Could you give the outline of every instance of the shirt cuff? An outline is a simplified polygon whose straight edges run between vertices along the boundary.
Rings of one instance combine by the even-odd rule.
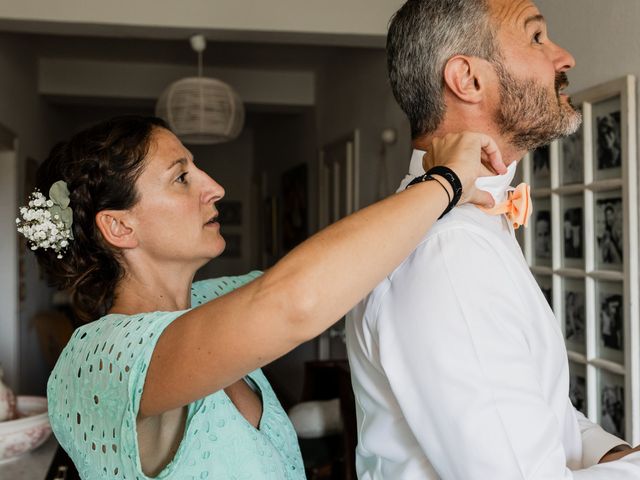
[[[582,433],[583,454],[582,458],[583,468],[588,468],[598,464],[602,457],[612,449],[622,445],[630,446],[628,443],[607,432],[599,426],[595,426]]]

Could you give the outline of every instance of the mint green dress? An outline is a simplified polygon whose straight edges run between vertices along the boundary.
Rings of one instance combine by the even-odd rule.
[[[62,353],[48,381],[49,416],[55,436],[74,462],[83,480],[114,479],[142,480],[148,478],[141,470],[135,426],[145,375],[156,341],[164,329],[184,311],[172,312],[156,312],[134,315],[109,315],[77,329]],[[296,480],[306,478],[295,431],[266,379],[259,369],[247,375],[262,398],[263,411],[258,430],[245,420],[222,390],[189,404],[184,436],[175,456],[155,479],[261,480]],[[226,277],[194,283],[192,287],[192,306],[196,306],[235,289],[258,276],[258,271],[239,277]]]

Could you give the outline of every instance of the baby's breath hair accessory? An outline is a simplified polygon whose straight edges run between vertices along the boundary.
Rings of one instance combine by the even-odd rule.
[[[44,249],[52,249],[58,254],[57,258],[61,259],[73,237],[72,229],[73,219],[73,212],[69,205],[69,192],[66,182],[61,180],[56,182],[50,187],[48,200],[37,188],[30,194],[28,205],[20,208],[20,217],[16,218],[17,230],[28,240],[31,250]]]

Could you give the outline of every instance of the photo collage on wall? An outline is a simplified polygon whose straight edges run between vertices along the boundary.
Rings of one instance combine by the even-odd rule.
[[[525,234],[524,250],[541,292],[554,310],[564,335],[569,359],[570,399],[575,407],[612,434],[627,439],[638,438],[640,431],[631,431],[640,413],[630,409],[632,401],[638,402],[637,394],[628,390],[640,373],[632,370],[629,359],[640,354],[639,339],[626,338],[636,330],[630,327],[634,302],[638,302],[637,233],[630,230],[628,219],[637,214],[636,206],[627,200],[636,196],[635,179],[629,178],[629,171],[635,172],[636,159],[629,152],[635,150],[635,81],[630,77],[574,95],[574,103],[583,112],[583,124],[574,134],[530,153],[525,162],[524,178],[531,183],[533,210],[530,227]]]

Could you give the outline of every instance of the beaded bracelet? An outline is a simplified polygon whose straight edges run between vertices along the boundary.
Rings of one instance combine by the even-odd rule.
[[[408,184],[407,188],[418,183],[427,181],[436,180],[432,175],[437,175],[442,177],[450,184],[453,191],[453,198],[451,198],[448,191],[441,182],[437,181],[445,190],[449,199],[449,203],[443,214],[438,218],[440,219],[448,213],[456,206],[460,199],[463,191],[461,181],[455,172],[449,168],[444,166],[435,166],[427,171],[424,175],[417,177]]]

